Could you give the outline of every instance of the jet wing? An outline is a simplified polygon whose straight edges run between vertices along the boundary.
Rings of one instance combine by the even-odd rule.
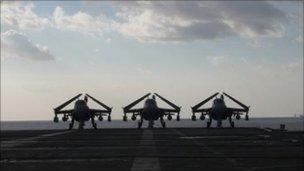
[[[194,113],[195,112],[202,106],[213,98],[219,94],[218,92],[216,93],[204,100],[199,103],[193,107],[192,108],[192,112]]]
[[[125,113],[130,113],[137,114],[142,113],[143,109],[144,108],[139,108],[137,109],[130,109],[125,111]]]
[[[55,115],[57,112],[59,114],[61,110],[72,102],[74,101],[82,95],[83,94],[79,94],[69,100],[65,102],[59,106],[55,108],[54,107],[54,111]]]
[[[108,113],[110,112],[111,114],[112,108],[106,105],[93,97],[88,94],[86,94],[86,97],[88,97],[94,101],[98,104],[100,105],[107,110],[107,114]]]
[[[248,112],[248,109],[236,108],[228,108],[226,109],[230,112],[229,113],[236,115],[237,114],[245,114],[242,112]]]
[[[197,109],[193,112],[198,113],[209,114],[211,112],[212,108],[204,108],[202,109]]]
[[[161,110],[163,114],[164,112],[164,115],[168,115],[168,114],[172,115],[172,113],[177,113],[180,111],[175,109],[159,108],[159,110]]]
[[[166,103],[170,106],[176,110],[180,111],[180,108],[182,108],[178,106],[171,102],[165,98],[156,93],[154,93],[154,94]]]
[[[56,111],[55,114],[66,114],[71,115],[71,114],[74,110],[75,109],[71,109],[69,110],[64,110]]]
[[[108,110],[94,109],[90,109],[91,113],[94,114],[108,114],[112,112]]]

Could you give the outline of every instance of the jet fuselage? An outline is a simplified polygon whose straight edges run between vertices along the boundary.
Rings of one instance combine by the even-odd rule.
[[[74,109],[74,110],[72,114],[75,120],[79,122],[80,121],[88,121],[91,117],[90,109],[89,108],[86,101],[84,100],[78,100],[75,102]]]
[[[157,105],[156,100],[152,99],[147,99],[144,104],[142,115],[142,117],[146,120],[157,120],[161,115],[162,117],[162,114]]]
[[[227,108],[225,103],[223,99],[221,98],[216,98],[213,102],[211,114],[211,118],[215,120],[223,120],[227,119],[228,115],[226,108]]]

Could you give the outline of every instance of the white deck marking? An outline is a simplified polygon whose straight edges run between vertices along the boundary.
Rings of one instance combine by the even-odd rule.
[[[273,130],[269,128],[264,128],[263,130],[267,132],[272,132]]]
[[[35,137],[31,137],[25,138],[14,140],[5,141],[1,142],[1,148],[7,148],[14,147],[18,145],[22,145],[21,144],[32,142],[30,143],[38,142],[36,141],[42,138],[49,137],[50,137],[58,135],[66,134],[67,133],[72,132],[72,130],[68,130],[70,131],[59,132],[47,134],[40,135]]]
[[[143,171],[141,170],[150,171],[160,171],[159,161],[158,158],[152,157],[136,157],[133,162],[133,164],[131,170],[132,171]],[[140,143],[140,145],[138,149],[137,156],[142,156],[146,153],[154,153],[156,152],[155,143],[152,130],[149,130],[145,129],[142,136]],[[140,146],[145,146],[143,147]]]

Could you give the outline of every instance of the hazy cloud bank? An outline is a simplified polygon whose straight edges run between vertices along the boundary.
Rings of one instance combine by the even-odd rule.
[[[33,43],[27,36],[23,34],[13,30],[9,30],[9,31],[2,33],[1,34],[1,59],[14,58],[18,58],[34,60],[43,61],[53,60],[55,59],[53,55],[49,51],[47,47],[42,45]]]

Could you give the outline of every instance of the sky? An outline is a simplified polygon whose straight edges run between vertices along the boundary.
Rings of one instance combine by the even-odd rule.
[[[53,120],[53,109],[68,99],[80,93],[87,93],[113,108],[112,119],[122,119],[122,107],[149,92],[156,92],[182,107],[181,118],[191,118],[191,107],[216,92],[226,92],[250,107],[249,116],[254,117],[283,117],[303,114],[303,1],[278,2],[266,1],[158,1],[130,1],[124,2],[110,1],[1,1],[1,120]],[[238,106],[226,98],[226,105],[234,107]],[[90,107],[97,108],[97,104],[89,103]],[[166,107],[164,103],[158,101],[159,106]],[[212,103],[208,103],[205,107],[209,107]]]

